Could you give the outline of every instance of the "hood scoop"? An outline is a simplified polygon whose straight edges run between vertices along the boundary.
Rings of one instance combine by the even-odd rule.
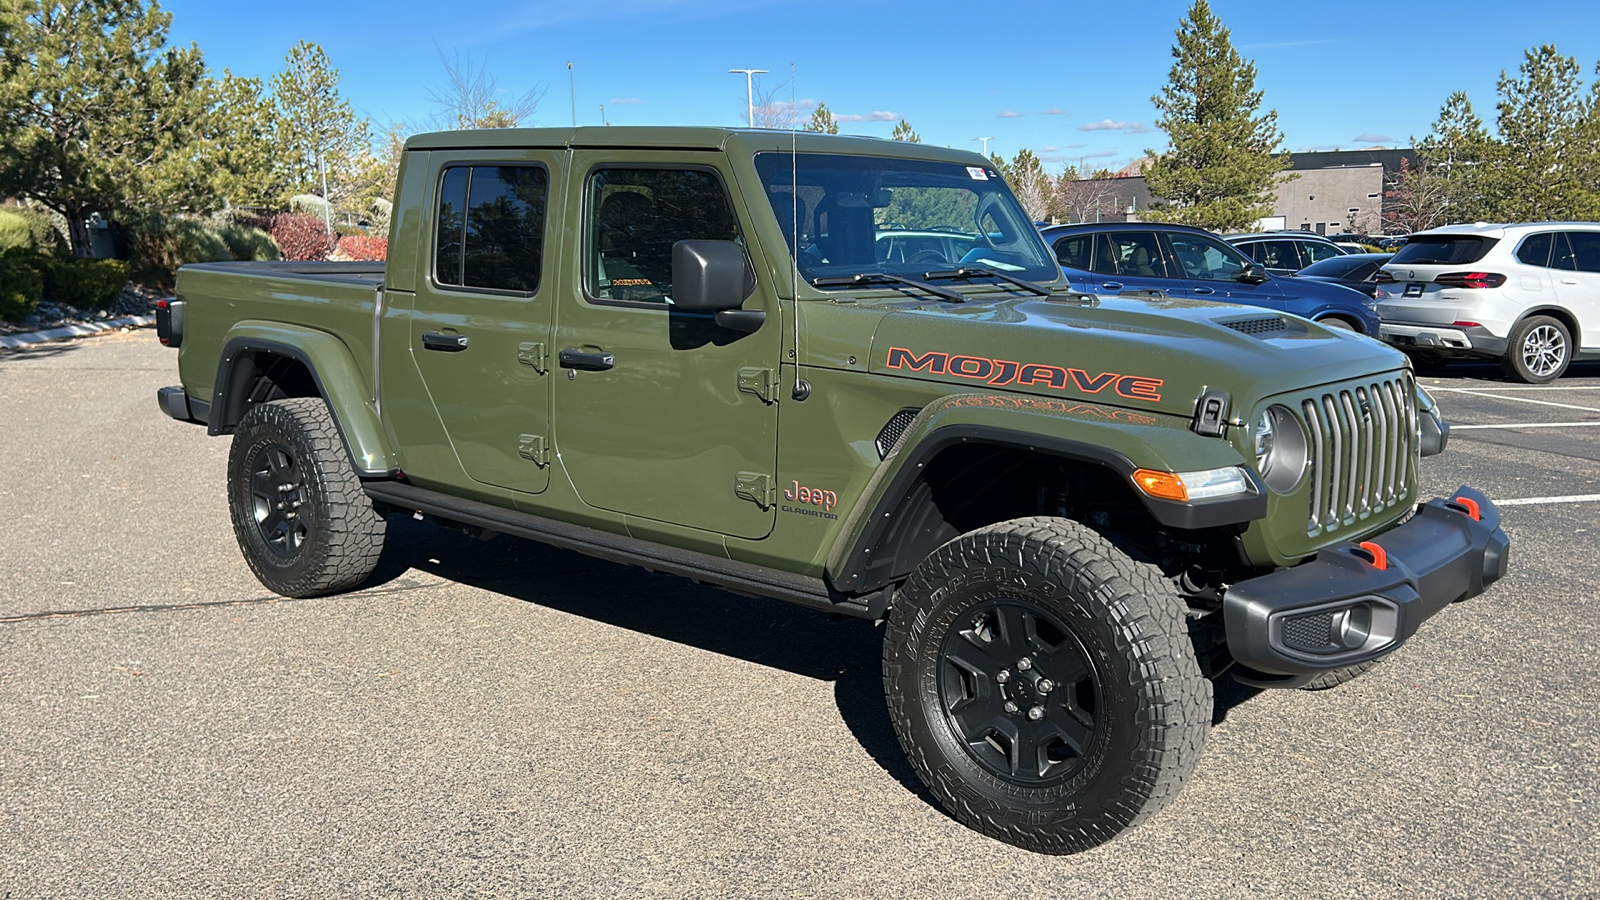
[[[1242,334],[1253,335],[1267,334],[1291,330],[1288,320],[1280,316],[1267,316],[1235,319],[1217,322]]]

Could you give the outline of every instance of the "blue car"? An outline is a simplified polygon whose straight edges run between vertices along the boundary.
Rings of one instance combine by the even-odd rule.
[[[1255,305],[1311,319],[1327,326],[1351,330],[1376,338],[1380,320],[1370,305],[1376,302],[1357,291],[1332,283],[1273,276],[1223,240],[1202,229],[1185,226],[1148,223],[1098,223],[1049,227],[1040,231],[1075,288],[1091,293],[1112,294],[1156,290],[1165,295]]]

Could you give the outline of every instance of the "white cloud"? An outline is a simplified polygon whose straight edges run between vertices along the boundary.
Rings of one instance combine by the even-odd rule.
[[[638,105],[643,102],[638,98],[630,97],[628,98],[614,98],[609,101],[609,105],[619,106],[622,105]]]
[[[1052,145],[1039,148],[1041,153],[1050,153],[1059,151],[1060,147]]]
[[[1365,132],[1356,136],[1353,141],[1360,143],[1365,143],[1386,144],[1395,142],[1393,138],[1389,135]]]
[[[1141,134],[1150,132],[1152,129],[1139,122],[1116,121],[1107,118],[1098,122],[1092,122],[1079,126],[1078,130],[1087,132],[1102,131],[1116,131],[1131,134]]]
[[[847,114],[835,116],[836,120],[842,122],[891,122],[896,121],[900,118],[899,114],[889,111],[875,110],[868,114]]]
[[[1068,116],[1072,115],[1071,110],[1058,107],[1052,107],[1051,109],[1045,110],[1039,113],[1040,115],[1051,116],[1063,115]]]
[[[1024,114],[1011,110],[999,112],[998,117],[1004,119],[1017,118],[1022,116]]]

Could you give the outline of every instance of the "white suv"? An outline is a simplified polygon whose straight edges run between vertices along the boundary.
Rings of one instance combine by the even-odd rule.
[[[1377,275],[1376,297],[1381,339],[1411,354],[1419,368],[1436,367],[1451,358],[1479,356],[1498,357],[1507,376],[1528,383],[1546,383],[1562,375],[1571,360],[1600,357],[1600,223],[1548,223],[1497,225],[1451,226],[1414,234]]]

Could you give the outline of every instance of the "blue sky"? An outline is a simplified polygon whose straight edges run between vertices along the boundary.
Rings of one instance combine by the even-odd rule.
[[[1000,4],[871,0],[707,3],[702,0],[465,0],[455,3],[278,0],[268,6],[204,0],[169,0],[174,42],[198,42],[213,70],[265,77],[282,68],[284,53],[300,38],[321,44],[342,72],[342,91],[357,109],[377,121],[422,120],[432,111],[427,93],[445,81],[439,53],[472,55],[512,94],[540,85],[548,89],[533,124],[566,125],[573,121],[566,64],[572,62],[579,124],[599,124],[602,104],[611,124],[742,124],[745,82],[729,68],[765,68],[767,88],[787,83],[794,63],[794,95],[801,105],[825,101],[849,133],[887,136],[902,116],[930,143],[977,150],[980,135],[1007,158],[1025,146],[1040,154],[1053,171],[1068,163],[1115,168],[1164,143],[1150,99],[1166,83],[1175,29],[1190,0],[1064,0]],[[1518,4],[1465,0],[1446,3],[1213,0],[1212,8],[1232,30],[1234,45],[1258,65],[1258,81],[1293,150],[1399,145],[1425,134],[1449,92],[1464,89],[1492,127],[1500,71],[1515,71],[1527,49],[1549,41],[1579,60],[1590,83],[1600,51],[1600,0],[1547,0]]]

